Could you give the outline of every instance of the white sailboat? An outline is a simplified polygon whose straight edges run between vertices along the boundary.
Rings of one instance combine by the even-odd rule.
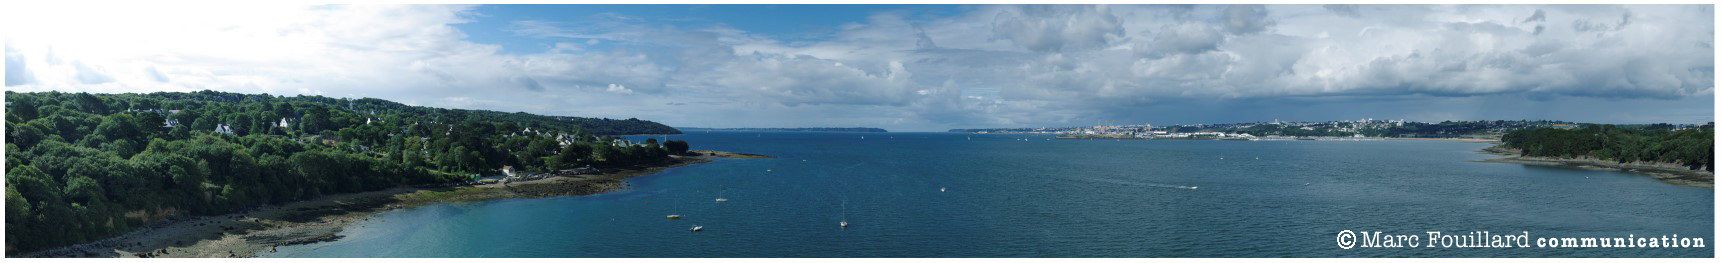
[[[846,229],[849,225],[849,224],[846,219],[846,202],[841,204],[842,206],[842,213],[840,217],[840,228],[844,228]]]
[[[720,190],[716,199],[715,198],[715,202],[720,203],[729,201],[729,199],[722,197],[722,190]]]
[[[677,214],[676,211],[679,211],[679,202],[677,202],[676,201],[674,211],[673,209],[672,214],[666,215],[666,218],[671,220],[680,219],[682,218],[682,215]]]

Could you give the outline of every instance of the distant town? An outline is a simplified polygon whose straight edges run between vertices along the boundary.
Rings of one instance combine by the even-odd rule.
[[[1276,120],[1261,122],[1218,124],[1181,124],[1165,126],[1155,126],[1151,124],[1122,124],[1100,123],[1093,126],[1077,127],[1032,128],[952,129],[948,132],[984,134],[1055,134],[1061,139],[1188,139],[1229,140],[1364,140],[1394,138],[1461,138],[1498,140],[1502,134],[1519,129],[1546,127],[1553,128],[1574,129],[1597,124],[1542,120],[1448,121],[1434,123],[1399,120],[1382,120],[1366,118],[1357,120],[1321,121],[1317,122]],[[1626,128],[1677,130],[1713,126],[1713,122],[1704,124],[1628,124],[1615,126]]]

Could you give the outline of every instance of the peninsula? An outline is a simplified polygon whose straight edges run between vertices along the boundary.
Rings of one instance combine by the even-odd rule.
[[[618,186],[610,179],[539,190],[507,182],[549,179],[573,175],[607,174],[697,162],[711,156],[693,157],[686,141],[648,139],[643,142],[628,141],[617,134],[674,134],[680,132],[663,124],[643,120],[570,117],[412,106],[385,100],[228,93],[212,91],[105,94],[51,92],[21,93],[8,91],[6,97],[7,255],[98,256],[86,254],[30,253],[143,232],[178,235],[180,231],[163,231],[158,227],[182,221],[226,217],[309,200],[377,195],[398,189],[420,189],[503,182],[514,196],[591,193]],[[131,253],[152,256],[172,253],[152,246],[156,254],[122,242],[113,245]],[[269,229],[266,224],[254,222],[221,228],[240,233]],[[292,234],[263,239],[290,243],[303,241]],[[317,222],[314,216],[289,216],[286,222]],[[195,256],[243,256],[245,251],[236,250]],[[176,239],[169,247],[183,246],[198,239]],[[361,203],[337,201],[344,210]]]
[[[1587,125],[1582,127],[1521,129],[1504,134],[1500,144],[1481,150],[1486,153],[1497,154],[1505,157],[1482,161],[1620,171],[1648,175],[1672,184],[1712,188],[1714,183],[1713,123],[1689,128],[1680,128],[1665,126],[1626,127],[1613,125]]]

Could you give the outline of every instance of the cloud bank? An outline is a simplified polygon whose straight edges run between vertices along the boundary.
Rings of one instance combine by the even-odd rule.
[[[1714,80],[1714,10],[1709,5],[1539,5],[1431,6],[1425,5],[967,6],[955,14],[933,16],[884,11],[810,39],[783,39],[717,23],[694,27],[614,13],[567,21],[511,20],[508,34],[557,43],[542,50],[506,52],[455,27],[479,19],[514,19],[477,13],[472,6],[240,6],[208,7],[226,12],[197,12],[178,8],[139,6],[122,12],[50,7],[7,16],[5,85],[8,90],[122,92],[213,90],[381,98],[418,105],[534,112],[542,114],[654,119],[678,126],[867,126],[920,130],[973,127],[1088,125],[1103,119],[1162,124],[1304,118],[1312,120],[1374,118],[1560,119],[1609,122],[1699,122],[1711,119]]]

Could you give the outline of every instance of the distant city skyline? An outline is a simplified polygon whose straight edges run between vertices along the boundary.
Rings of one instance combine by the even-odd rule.
[[[1551,120],[1599,123],[1702,123],[1714,121],[1714,7],[1710,5],[880,5],[375,5],[341,6],[213,5],[198,10],[172,6],[110,4],[114,7],[47,6],[5,16],[5,85],[7,91],[132,92],[216,90],[229,92],[379,98],[413,105],[568,116],[645,119],[677,127],[875,127],[895,131],[942,131],[955,128],[1088,127],[1100,122],[1155,125],[1377,119],[1435,122],[1446,120]]]

